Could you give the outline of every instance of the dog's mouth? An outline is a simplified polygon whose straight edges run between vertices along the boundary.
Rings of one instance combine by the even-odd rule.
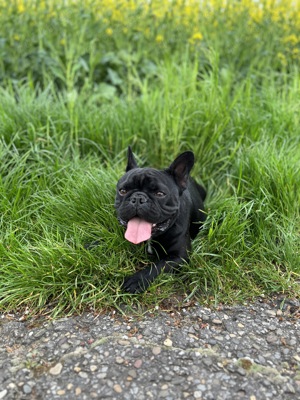
[[[158,223],[152,223],[144,220],[138,217],[134,217],[128,221],[125,221],[119,218],[120,224],[126,227],[125,238],[129,241],[135,244],[138,244],[144,241],[148,240],[153,236],[163,232],[169,227],[172,218],[170,218]]]

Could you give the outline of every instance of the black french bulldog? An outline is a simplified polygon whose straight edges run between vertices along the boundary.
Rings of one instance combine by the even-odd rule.
[[[206,196],[205,189],[188,176],[194,164],[194,154],[190,151],[185,152],[178,156],[168,168],[163,170],[158,170],[151,168],[139,168],[133,155],[131,148],[128,147],[128,161],[125,175],[118,181],[115,205],[119,222],[126,227],[125,238],[132,243],[137,244],[151,239],[151,246],[158,257],[158,262],[135,273],[124,280],[123,288],[129,293],[140,293],[145,291],[148,287],[161,272],[174,272],[178,270],[183,261],[188,261],[188,252],[191,247],[191,239],[195,238],[206,216],[203,203]]]

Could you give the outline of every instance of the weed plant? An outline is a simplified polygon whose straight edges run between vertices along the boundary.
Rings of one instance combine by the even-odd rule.
[[[27,307],[28,312],[57,315],[90,309],[148,307],[168,304],[168,298],[178,302],[194,300],[204,303],[234,302],[278,292],[292,297],[299,295],[300,260],[299,251],[300,222],[299,207],[300,202],[299,67],[300,7],[298,2],[284,1],[202,1],[147,2],[103,1],[83,2],[19,1],[0,1],[0,78],[1,82],[0,97],[0,310],[8,311]],[[145,246],[135,246],[126,241],[116,218],[113,204],[116,182],[125,169],[127,145],[132,146],[141,166],[166,167],[180,152],[190,149],[195,152],[196,162],[192,175],[207,188],[207,221],[193,244],[190,264],[183,266],[181,274],[172,276],[163,273],[144,295],[128,295],[121,288],[124,277],[149,261]],[[84,245],[96,240],[100,243],[91,250],[85,250]]]

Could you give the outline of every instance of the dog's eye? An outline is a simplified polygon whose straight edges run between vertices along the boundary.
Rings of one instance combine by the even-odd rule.
[[[126,195],[127,191],[128,190],[122,189],[120,189],[119,192],[120,195],[122,196]]]
[[[162,198],[163,197],[167,194],[163,193],[165,192],[159,191],[155,193],[155,196],[158,197]]]

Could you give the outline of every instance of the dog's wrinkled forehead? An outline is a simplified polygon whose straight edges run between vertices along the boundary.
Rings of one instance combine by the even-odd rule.
[[[164,171],[160,171],[152,168],[136,168],[129,171],[119,180],[119,185],[123,185],[130,186],[130,188],[139,189],[139,190],[146,189],[154,189],[162,185],[166,185],[170,184],[170,178]]]

